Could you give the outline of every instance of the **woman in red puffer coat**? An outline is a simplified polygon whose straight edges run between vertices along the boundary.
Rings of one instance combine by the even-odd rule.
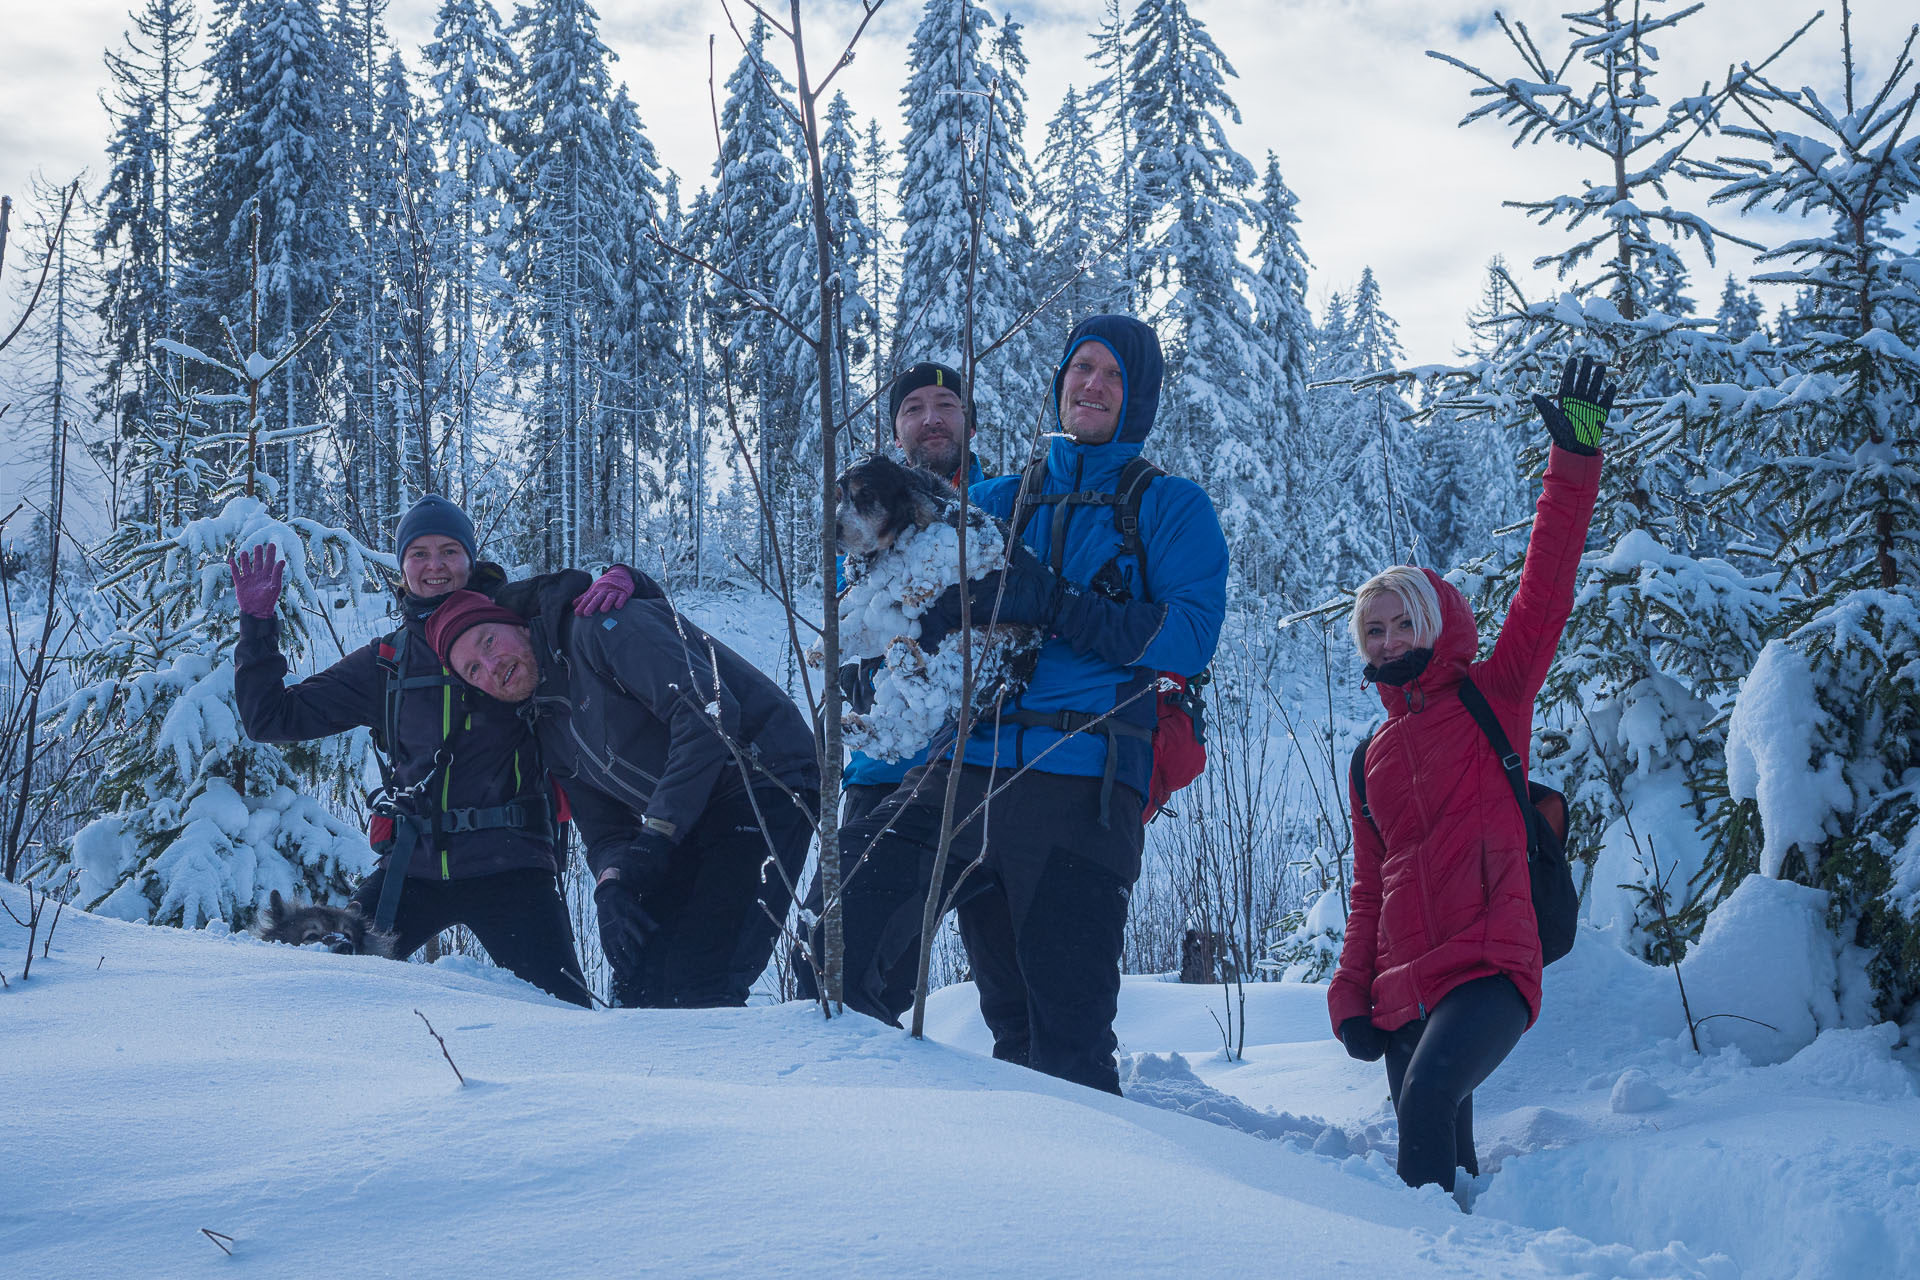
[[[1497,754],[1458,696],[1462,680],[1470,674],[1518,751],[1529,750],[1533,704],[1571,611],[1576,576],[1597,491],[1601,462],[1598,445],[1614,393],[1601,363],[1570,360],[1556,398],[1532,397],[1554,442],[1518,589],[1491,653],[1479,662],[1476,619],[1460,592],[1431,571],[1396,565],[1369,580],[1357,594],[1350,625],[1389,717],[1367,748],[1364,774],[1371,822],[1351,794],[1355,854],[1350,909],[1341,960],[1328,995],[1332,1026],[1350,1055],[1365,1062],[1384,1058],[1400,1131],[1398,1171],[1409,1186],[1437,1183],[1451,1192],[1456,1165],[1477,1174],[1471,1123],[1471,1092],[1500,1064],[1540,1012],[1542,956],[1531,896],[1525,824]]]

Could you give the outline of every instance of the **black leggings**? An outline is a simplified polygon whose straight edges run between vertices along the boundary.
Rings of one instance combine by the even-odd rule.
[[[588,990],[576,953],[570,918],[553,872],[538,868],[521,868],[481,876],[444,880],[409,877],[403,888],[395,922],[396,958],[404,959],[448,927],[459,924],[469,929],[495,963],[559,999],[579,1006],[591,1006]],[[383,866],[361,883],[352,897],[371,920],[387,874]]]
[[[1529,1021],[1529,1007],[1511,980],[1500,974],[1467,982],[1446,993],[1427,1018],[1407,1024],[1390,1033],[1384,1060],[1399,1127],[1398,1173],[1410,1187],[1435,1183],[1452,1192],[1456,1166],[1478,1176],[1472,1125],[1472,1091],[1485,1081],[1517,1044]]]

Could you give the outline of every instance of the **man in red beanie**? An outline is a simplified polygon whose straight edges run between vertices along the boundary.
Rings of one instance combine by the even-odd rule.
[[[602,616],[580,618],[559,592],[548,593],[533,616],[524,618],[481,596],[455,592],[430,619],[426,638],[456,676],[490,698],[527,708],[546,764],[560,778],[587,849],[603,948],[612,970],[615,1004],[625,1007],[743,1005],[769,958],[809,846],[820,795],[812,729],[786,693],[738,655],[673,609],[657,585],[638,574],[632,601]]]
[[[425,626],[452,593],[514,602],[546,590],[570,592],[582,612],[611,609],[634,589],[628,569],[616,565],[595,582],[576,569],[513,583],[499,565],[477,558],[473,525],[459,505],[428,494],[400,518],[396,535],[398,629],[293,684],[278,640],[284,565],[270,543],[241,552],[230,562],[241,627],[233,681],[244,730],[255,742],[301,742],[367,726],[381,754],[384,794],[395,803],[376,816],[369,837],[384,863],[354,889],[353,904],[376,928],[395,934],[395,956],[406,957],[451,926],[466,926],[495,963],[565,1001],[585,1006],[590,998],[575,951],[571,920],[557,880],[560,863],[549,787],[530,731],[510,709],[470,696],[442,667],[425,638]]]

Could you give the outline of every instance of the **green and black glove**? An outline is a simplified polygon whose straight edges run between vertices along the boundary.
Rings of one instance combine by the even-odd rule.
[[[1617,388],[1606,380],[1607,365],[1584,355],[1564,364],[1558,394],[1553,399],[1535,393],[1531,398],[1556,445],[1572,453],[1589,456],[1597,454]]]

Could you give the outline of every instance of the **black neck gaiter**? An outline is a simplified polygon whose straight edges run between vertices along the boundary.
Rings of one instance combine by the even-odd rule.
[[[1418,648],[1407,652],[1379,667],[1369,664],[1364,671],[1366,679],[1377,684],[1398,687],[1403,686],[1416,679],[1425,671],[1433,656],[1432,648]]]

